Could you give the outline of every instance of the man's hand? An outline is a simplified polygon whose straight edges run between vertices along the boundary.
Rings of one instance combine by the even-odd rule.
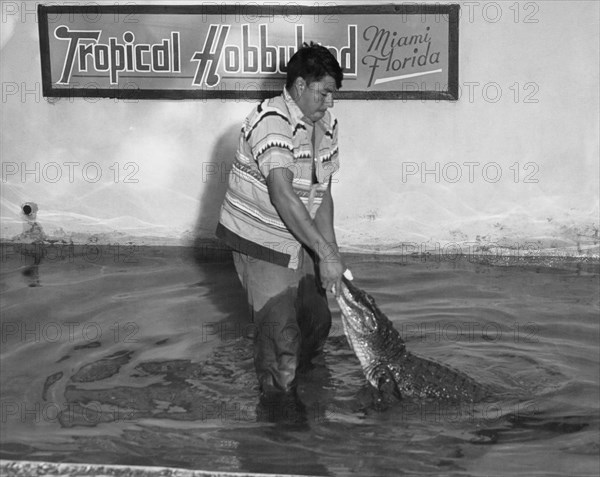
[[[335,252],[325,257],[319,261],[319,269],[321,282],[326,291],[332,291],[336,297],[340,295],[341,289],[342,277],[346,268],[339,253]]]

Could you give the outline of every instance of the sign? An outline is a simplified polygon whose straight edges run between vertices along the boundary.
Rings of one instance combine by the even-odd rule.
[[[335,97],[342,99],[415,99],[456,100],[458,96],[458,5],[402,5],[352,6],[244,5],[130,5],[38,6],[43,88],[43,95],[51,97],[99,97],[153,99],[217,98],[236,99],[261,99],[279,94],[285,83],[286,64],[297,49],[305,42],[315,41],[327,47],[337,58],[344,71],[343,85]]]

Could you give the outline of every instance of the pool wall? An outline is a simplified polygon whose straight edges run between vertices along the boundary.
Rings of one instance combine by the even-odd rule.
[[[598,24],[599,5],[594,2],[539,1],[510,3],[451,2],[461,4],[459,60],[459,101],[382,101],[348,100],[336,102],[333,111],[339,120],[341,169],[333,185],[338,242],[349,250],[418,253],[459,244],[463,247],[496,247],[580,252],[598,244],[599,139]],[[50,239],[78,243],[128,243],[152,245],[192,245],[196,239],[212,239],[241,122],[253,106],[253,101],[127,100],[70,98],[50,101],[41,94],[38,28],[34,7],[24,2],[8,2],[2,29],[2,194],[0,239],[29,241],[18,236],[32,227],[22,214],[23,204],[37,204],[37,222]],[[354,4],[349,0],[338,0],[340,6]],[[94,3],[129,3],[113,0]]]

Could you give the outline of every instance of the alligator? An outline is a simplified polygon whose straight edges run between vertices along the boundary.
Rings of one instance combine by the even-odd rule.
[[[451,402],[470,403],[482,401],[490,396],[490,389],[480,384],[466,374],[440,363],[414,355],[407,350],[405,343],[386,315],[380,310],[371,296],[344,277],[339,295],[336,298],[342,312],[342,321],[345,334],[350,345],[360,362],[364,373],[374,392],[375,404],[389,403],[395,399],[407,399],[414,400],[433,399]]]

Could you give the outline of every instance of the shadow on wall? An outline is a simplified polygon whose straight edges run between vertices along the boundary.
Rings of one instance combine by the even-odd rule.
[[[194,243],[202,242],[208,239],[214,239],[220,210],[227,188],[228,173],[232,166],[239,139],[242,120],[237,124],[229,126],[218,139],[209,158],[202,161],[202,175],[203,191],[201,196],[198,216],[194,231]]]
[[[221,327],[221,321],[226,324],[223,329],[232,330],[241,330],[247,327],[249,315],[244,291],[239,281],[233,262],[231,252],[217,242],[215,233],[221,207],[227,188],[228,173],[232,166],[239,139],[242,120],[238,124],[231,125],[224,130],[217,140],[210,156],[202,159],[202,190],[197,220],[195,225],[190,257],[208,278],[199,284],[207,289],[209,297],[222,319],[216,327]],[[231,332],[228,337],[232,337]]]

